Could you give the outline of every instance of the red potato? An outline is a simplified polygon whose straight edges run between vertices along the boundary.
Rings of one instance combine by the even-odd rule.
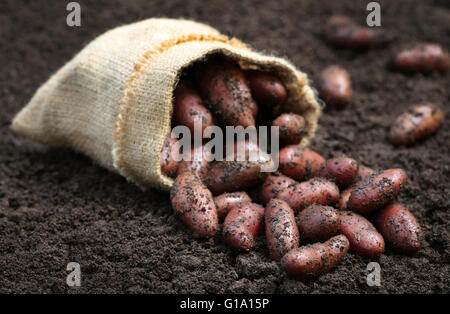
[[[351,81],[349,73],[341,67],[334,65],[328,67],[324,69],[320,75],[319,84],[319,89],[320,97],[328,104],[335,107],[341,107],[345,104],[350,102],[353,94]]]
[[[302,181],[314,177],[318,175],[321,168],[325,164],[325,160],[322,156],[306,147],[298,145],[290,145],[282,149],[279,153],[279,165],[280,171],[285,175],[294,179],[298,181]]]
[[[322,178],[312,178],[314,179],[289,186],[277,194],[277,198],[285,201],[295,212],[299,212],[309,206],[314,204],[321,205],[334,205],[337,201],[339,197],[339,190],[335,183]]]
[[[438,108],[430,104],[423,105],[414,106],[408,111],[399,116],[395,121],[390,129],[389,138],[392,144],[399,146],[411,144],[416,141],[427,137],[438,130],[444,118],[443,112]]]
[[[280,174],[278,175],[269,175],[264,182],[262,186],[259,187],[256,193],[258,194],[258,199],[264,204],[268,203],[272,198],[276,198],[279,192],[282,191],[290,186],[297,184],[298,182],[286,176]]]
[[[232,209],[227,215],[223,224],[223,233],[224,241],[233,248],[240,251],[249,251],[254,245],[254,240],[261,230],[263,225],[264,215],[264,208],[257,204],[249,202],[239,204]]]
[[[203,104],[200,95],[193,89],[183,83],[179,83],[174,93],[174,121],[175,125],[184,125],[188,127],[193,135],[194,133],[194,124],[197,119],[201,123],[201,130],[202,134],[206,127],[214,125],[214,120],[211,113]]]
[[[355,184],[357,184],[364,180],[365,180],[375,173],[375,170],[372,169],[362,165],[359,165],[357,175],[355,179]],[[351,186],[342,192],[339,199],[337,208],[340,210],[347,210],[347,203],[350,196],[353,190],[354,186]]]
[[[231,209],[240,204],[250,202],[252,201],[246,192],[235,192],[233,193],[225,193],[218,196],[214,198],[214,201],[219,219],[223,219],[228,213]]]
[[[311,205],[298,214],[298,218],[297,216],[298,227],[302,241],[309,243],[320,242],[325,241],[338,234],[340,223],[340,216],[337,210],[329,206],[315,205]]]
[[[170,177],[174,177],[177,172],[179,166],[179,162],[176,161],[174,157],[177,152],[178,147],[176,138],[172,138],[170,132],[166,138],[161,152],[160,159],[160,165],[162,173]]]
[[[450,66],[450,58],[448,53],[444,51],[440,45],[434,44],[421,44],[411,49],[404,50],[397,54],[393,62],[394,68],[401,71],[408,72],[429,72],[433,71],[446,72]]]
[[[263,182],[269,174],[268,172],[260,172],[265,163],[259,162],[241,161],[216,161],[209,164],[207,174],[202,179],[205,184],[211,191],[215,195],[221,194],[227,192],[233,192],[247,190]]]
[[[255,125],[255,117],[258,111],[258,107],[252,98],[250,90],[246,83],[244,74],[237,64],[229,60],[211,60],[197,71],[197,82],[202,95],[209,105],[209,107],[213,112],[214,116],[221,120],[224,125],[233,126],[241,126],[246,127]]]
[[[349,248],[349,240],[343,235],[339,235],[330,239],[324,243],[316,243],[305,246],[289,251],[281,260],[281,265],[288,275],[295,277],[299,279],[303,280],[319,276],[319,275],[332,269],[341,261],[346,254]]]
[[[412,254],[421,249],[421,242],[423,238],[423,234],[420,226],[411,212],[398,203],[391,203],[379,212],[375,218],[375,222],[378,229],[384,237],[388,246],[402,253]]]
[[[356,254],[371,258],[375,258],[384,252],[385,244],[383,237],[367,219],[353,212],[341,212],[340,217],[340,224],[339,233],[346,236],[350,243],[350,250]]]
[[[341,16],[333,16],[328,21],[325,27],[325,36],[326,40],[333,44],[349,48],[366,48],[379,45],[383,43],[388,39],[383,36],[381,31],[372,28],[359,26],[347,17]]]
[[[266,238],[269,251],[274,260],[278,261],[288,252],[293,249],[298,247],[299,243],[299,235],[295,220],[294,213],[287,203],[281,200],[273,199],[266,205],[265,216],[265,220]]]
[[[190,171],[197,174],[201,177],[205,176],[207,171],[209,162],[208,159],[210,157],[210,153],[205,150],[203,146],[202,146],[192,149],[190,157],[191,160],[184,160],[180,161],[178,167],[177,176],[186,171]],[[202,154],[200,160],[197,160],[195,154],[201,152]]]
[[[217,212],[211,192],[204,186],[199,177],[191,172],[184,172],[176,178],[170,192],[170,196],[172,207],[181,220],[191,229],[196,237],[203,238],[214,237],[219,228]]]
[[[376,171],[368,167],[361,165],[359,165],[357,175],[355,181],[355,182],[359,182],[366,179],[374,173]]]
[[[328,160],[325,164],[321,169],[319,175],[320,176],[333,181],[340,187],[346,187],[354,183],[358,173],[358,164],[354,159],[346,157],[340,157]]]
[[[287,91],[285,87],[281,81],[276,77],[272,75],[258,71],[247,71],[246,75],[251,92],[253,97],[258,104],[265,106],[271,106],[275,107],[280,105],[284,103],[287,97]]]
[[[356,185],[353,189],[347,203],[347,208],[362,214],[367,214],[382,208],[397,197],[400,191],[406,183],[407,176],[404,170],[396,168],[398,169],[389,169],[372,175],[367,179]]]
[[[305,121],[303,117],[299,115],[292,113],[286,113],[279,116],[273,121],[272,126],[279,126],[279,138],[282,143],[286,145],[295,144],[299,144],[300,142],[307,133],[306,128]]]

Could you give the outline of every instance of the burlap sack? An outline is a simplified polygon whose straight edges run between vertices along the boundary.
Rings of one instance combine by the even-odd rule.
[[[222,53],[238,61],[242,68],[252,68],[272,72],[279,76],[288,89],[289,96],[282,110],[301,114],[307,122],[308,136],[301,144],[306,144],[314,134],[320,112],[320,108],[308,83],[307,76],[285,60],[257,53],[238,40],[228,38],[209,26],[191,21],[167,19],[150,19],[113,29],[95,39],[40,87],[29,103],[14,119],[12,125],[13,130],[20,134],[49,145],[70,147],[87,155],[106,167],[116,171],[142,188],[153,187],[168,190],[174,181],[160,172],[160,153],[166,135],[170,130],[173,89],[183,68],[211,53]]]

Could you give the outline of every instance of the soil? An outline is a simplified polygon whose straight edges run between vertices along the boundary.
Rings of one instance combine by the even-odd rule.
[[[391,71],[388,65],[393,55],[403,47],[415,42],[436,42],[450,50],[450,14],[448,1],[381,1],[382,29],[397,38],[389,45],[364,51],[352,51],[328,45],[322,38],[322,26],[330,14],[344,14],[363,24],[366,18],[365,1],[291,0],[267,1],[169,1],[165,0],[101,1],[79,1],[82,9],[82,27],[66,26],[66,1],[27,1],[7,0],[0,3],[0,62],[2,69],[0,73],[0,244],[0,293],[35,293],[294,293],[450,293],[449,264],[450,259],[449,230],[450,124],[445,122],[437,134],[408,148],[394,148],[385,138],[393,119],[413,104],[428,101],[440,106],[450,118],[449,94],[450,74],[405,75]],[[120,176],[104,169],[84,156],[68,150],[49,148],[17,136],[8,129],[12,118],[29,100],[38,87],[94,37],[113,27],[155,16],[189,18],[208,23],[225,33],[240,38],[257,49],[288,58],[314,80],[321,69],[331,64],[340,64],[350,72],[354,88],[353,101],[342,110],[326,109],[320,120],[320,126],[311,147],[327,157],[346,154],[373,168],[403,167],[408,173],[408,184],[398,199],[416,215],[425,233],[423,249],[413,256],[400,255],[389,250],[376,260],[381,266],[381,287],[369,287],[366,282],[368,259],[351,254],[335,269],[314,280],[303,282],[289,279],[269,256],[263,237],[259,237],[255,251],[242,254],[234,253],[220,239],[196,240],[172,212],[167,194],[154,190],[143,192]],[[71,288],[66,285],[67,265],[70,261],[81,264],[82,286]]]

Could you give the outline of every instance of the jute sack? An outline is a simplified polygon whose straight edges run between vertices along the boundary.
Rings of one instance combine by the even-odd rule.
[[[209,26],[191,21],[154,18],[110,30],[90,43],[40,87],[30,101],[13,120],[12,129],[22,135],[52,146],[65,146],[83,153],[110,169],[116,171],[142,188],[153,187],[168,190],[174,181],[160,172],[160,154],[164,140],[171,128],[172,94],[180,74],[184,68],[212,53],[220,53],[236,60],[243,69],[257,69],[274,73],[282,80],[288,90],[288,99],[281,110],[301,114],[307,122],[308,135],[301,144],[306,145],[315,132],[320,109],[312,89],[308,85],[307,75],[299,71],[286,60],[257,53],[237,39],[230,39]]]

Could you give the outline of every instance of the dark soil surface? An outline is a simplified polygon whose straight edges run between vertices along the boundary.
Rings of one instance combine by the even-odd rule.
[[[450,13],[447,1],[381,1],[383,29],[396,37],[396,41],[385,47],[356,52],[336,48],[324,42],[321,32],[325,20],[333,13],[346,14],[362,24],[366,19],[365,1],[294,0],[262,1],[105,1],[80,1],[82,12],[82,27],[66,27],[66,1],[29,1],[3,0],[0,4],[0,107],[0,292],[57,293],[226,293],[450,293],[449,262],[450,258],[449,231],[450,124],[445,122],[437,134],[409,148],[393,148],[386,139],[387,131],[394,118],[413,104],[428,101],[440,106],[450,119],[449,87],[450,74],[406,75],[389,70],[387,65],[391,57],[404,46],[419,41],[437,42],[450,49]],[[238,254],[230,250],[219,238],[207,241],[193,239],[189,231],[172,213],[167,194],[152,190],[144,193],[120,176],[102,168],[87,158],[72,151],[45,147],[14,135],[9,128],[12,118],[28,101],[38,87],[94,37],[113,27],[154,16],[185,17],[208,23],[225,33],[240,38],[260,50],[287,57],[314,80],[323,67],[338,63],[350,71],[354,87],[353,102],[341,110],[325,109],[312,148],[328,157],[346,153],[370,167],[381,168],[403,167],[408,173],[408,184],[398,199],[416,215],[425,233],[423,249],[413,256],[400,255],[389,250],[376,260],[381,266],[381,287],[369,287],[366,282],[368,259],[349,254],[337,268],[315,280],[304,282],[289,279],[269,256],[262,236],[258,241],[256,249],[246,254]],[[66,284],[68,262],[79,262],[82,273],[82,287],[70,289]]]

